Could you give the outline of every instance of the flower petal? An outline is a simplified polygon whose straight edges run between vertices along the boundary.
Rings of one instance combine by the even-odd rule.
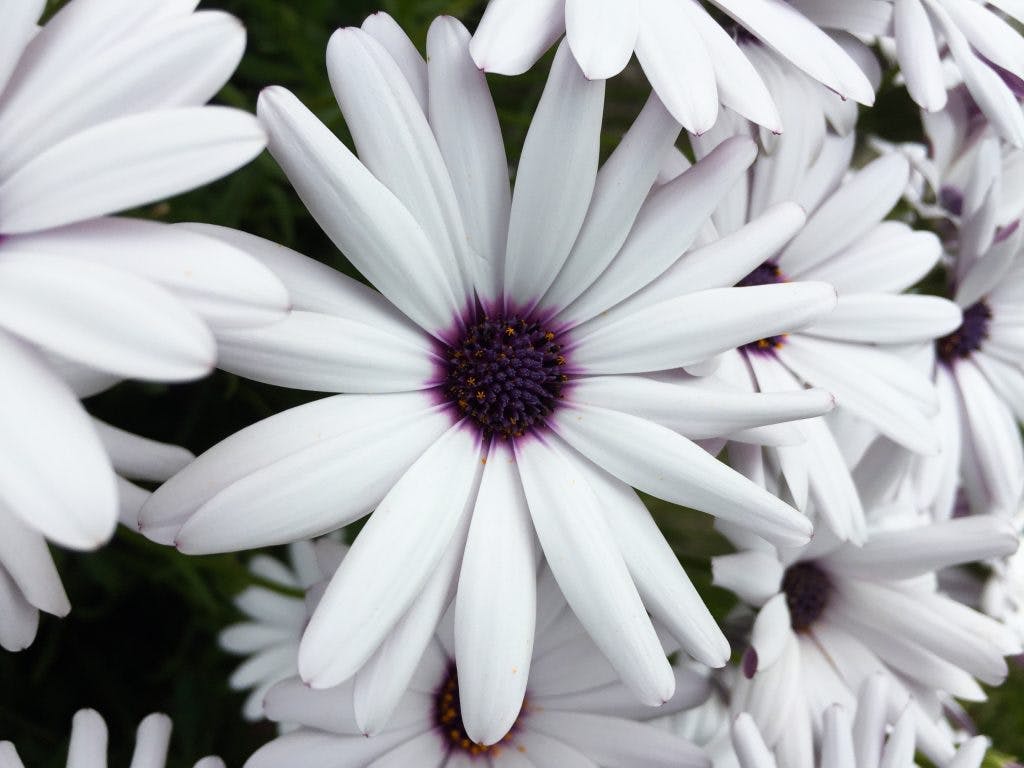
[[[520,75],[527,71],[562,34],[565,28],[564,0],[492,0],[488,5],[470,44],[470,50],[477,65],[484,72],[507,75]]]
[[[962,315],[958,306],[951,301],[937,296],[907,295],[896,295],[877,293],[859,293],[840,296],[835,310],[804,330],[806,334],[845,341],[879,344],[900,344],[932,341],[956,330],[962,322]]]
[[[628,63],[635,47],[640,23],[639,0],[566,0],[565,5],[566,36],[573,55],[588,79],[594,80],[607,79],[620,73]]]

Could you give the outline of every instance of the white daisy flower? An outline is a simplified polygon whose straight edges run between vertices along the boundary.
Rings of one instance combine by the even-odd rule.
[[[796,205],[782,205],[723,244],[688,252],[710,213],[757,154],[749,138],[729,142],[670,185],[650,191],[680,129],[654,97],[603,168],[598,170],[604,82],[587,80],[565,47],[559,51],[523,150],[513,195],[509,191],[507,161],[486,79],[469,56],[467,31],[453,19],[438,19],[428,37],[428,62],[380,29],[398,30],[378,15],[366,29],[340,29],[328,47],[328,71],[361,157],[357,158],[286,89],[268,88],[258,105],[274,154],[323,229],[381,293],[293,252],[239,232],[207,229],[261,258],[284,279],[297,307],[285,322],[259,330],[221,333],[224,367],[258,380],[310,390],[345,392],[274,416],[218,444],[156,492],[141,514],[147,535],[191,553],[236,550],[292,541],[333,530],[376,510],[334,578],[304,637],[298,668],[315,687],[335,686],[364,668],[398,626],[428,643],[449,592],[458,583],[457,630],[461,678],[495,708],[467,714],[473,736],[508,730],[522,699],[534,631],[535,562],[542,551],[578,617],[642,701],[656,706],[672,696],[673,678],[646,612],[664,622],[690,655],[713,666],[725,664],[729,647],[633,488],[734,521],[769,539],[791,545],[806,542],[811,526],[803,516],[706,453],[690,441],[828,411],[832,398],[821,390],[763,396],[666,383],[642,374],[678,368],[766,335],[787,332],[819,319],[834,305],[834,289],[820,282],[726,289],[763,250],[763,233],[798,226],[804,218]],[[670,266],[685,284],[671,296],[646,297],[652,282]]]
[[[67,768],[106,768],[108,735],[106,724],[98,712],[84,708],[76,713],[72,722],[72,729],[66,764]],[[172,726],[171,720],[165,715],[157,713],[148,716],[140,723],[136,735],[135,747],[131,764],[132,768],[163,768],[166,764]],[[6,768],[25,768],[14,745],[8,741],[1,741],[0,746],[0,764]],[[205,757],[194,764],[193,768],[224,768],[223,761],[215,757]]]
[[[177,382],[205,375],[216,360],[212,328],[248,326],[280,319],[287,307],[287,293],[270,271],[240,251],[194,233],[146,221],[105,216],[191,189],[230,172],[259,153],[266,139],[256,120],[240,111],[202,106],[227,80],[241,56],[246,36],[236,19],[220,12],[193,12],[194,4],[144,0],[133,2],[72,0],[40,30],[36,24],[45,2],[28,0],[0,8],[0,201],[0,428],[3,438],[0,466],[0,516],[6,533],[0,547],[1,644],[7,648],[24,648],[34,635],[38,609],[62,615],[69,610],[43,539],[74,549],[92,549],[110,539],[120,512],[129,520],[144,492],[119,480],[114,470],[134,479],[163,480],[192,458],[180,449],[152,443],[92,421],[77,399],[126,378]]]
[[[527,677],[525,700],[508,727],[483,741],[475,739],[466,720],[471,698],[453,647],[457,641],[451,611],[414,664],[410,675],[397,682],[401,696],[391,723],[368,734],[360,721],[360,680],[324,690],[311,689],[297,677],[274,686],[265,699],[266,715],[273,720],[300,723],[303,727],[262,747],[246,762],[246,768],[281,768],[298,765],[314,768],[343,765],[353,768],[395,766],[468,766],[481,759],[494,768],[563,768],[567,766],[627,766],[641,768],[670,765],[709,768],[709,760],[699,748],[678,736],[643,722],[653,715],[685,709],[701,703],[709,693],[706,676],[686,668],[673,670],[677,681],[674,697],[657,711],[637,703],[566,604],[553,578],[541,576],[537,599],[537,636],[530,665],[517,672]],[[375,686],[397,684],[389,667],[379,666]]]
[[[947,82],[943,62],[951,57],[963,82],[982,111],[1003,138],[1018,146],[1024,146],[1024,115],[1018,102],[1024,80],[1024,37],[1006,20],[1005,15],[1024,23],[1024,10],[1017,4],[1003,0],[978,2],[974,0],[858,0],[842,3],[831,0],[791,0],[809,19],[824,28],[846,30],[867,39],[878,38],[894,41],[895,53],[911,97],[928,112],[940,112],[947,104]]]
[[[856,692],[875,671],[887,678],[889,712],[911,708],[919,749],[939,765],[954,757],[948,737],[937,725],[947,695],[977,702],[986,696],[975,679],[998,686],[1008,673],[1004,656],[1021,653],[1021,640],[1001,624],[937,592],[935,572],[941,568],[1009,554],[1017,549],[1017,533],[1008,520],[993,516],[975,516],[919,526],[872,531],[863,547],[840,543],[820,532],[808,547],[781,554],[761,547],[713,559],[715,583],[730,589],[758,611],[743,664],[744,676],[733,691],[733,712],[749,711],[769,746],[788,757],[783,764],[812,764],[812,734],[821,732],[821,715],[833,702],[852,709]],[[872,511],[881,519],[906,511],[882,507]]]
[[[788,130],[759,71],[733,37],[697,1],[687,0],[490,0],[471,44],[472,57],[484,71],[512,75],[525,73],[564,32],[574,56],[588,79],[606,79],[623,71],[634,52],[651,84],[673,116],[689,131],[700,135],[714,126],[721,104],[773,132]],[[840,45],[788,3],[781,0],[711,0],[716,9],[731,17],[737,25],[838,95],[869,105],[874,102],[874,89],[856,61]]]
[[[219,637],[220,646],[229,653],[249,657],[236,670],[228,682],[234,690],[252,689],[243,707],[243,717],[254,722],[263,718],[263,697],[275,683],[298,674],[297,660],[300,640],[308,619],[305,591],[324,578],[315,543],[301,540],[288,546],[290,566],[273,557],[259,553],[250,560],[248,566],[251,573],[268,584],[248,587],[234,598],[234,604],[247,620],[224,628]]]
[[[915,766],[915,750],[916,742],[912,709],[904,709],[898,715],[887,734],[890,713],[886,693],[888,681],[885,676],[873,675],[864,682],[857,699],[855,715],[841,704],[834,704],[826,708],[822,714],[821,743],[815,760],[809,755],[800,755],[797,762],[792,762],[793,755],[776,756],[768,747],[753,717],[744,711],[733,720],[731,731],[735,758],[740,768],[776,768],[780,763],[788,768],[846,768],[857,766],[868,768],[911,768]],[[990,744],[987,738],[979,736],[967,740],[946,765],[950,768],[979,768]]]
[[[938,399],[928,375],[899,357],[904,345],[931,342],[955,330],[963,320],[958,306],[945,298],[904,293],[938,264],[943,247],[935,234],[913,230],[905,224],[885,219],[901,198],[910,177],[910,165],[901,154],[890,154],[854,171],[849,168],[855,135],[838,136],[828,130],[827,113],[813,106],[806,79],[793,78],[788,84],[778,80],[784,116],[792,120],[795,129],[775,138],[713,214],[717,231],[727,238],[783,201],[794,200],[808,211],[807,222],[764,247],[767,256],[736,283],[742,286],[784,283],[789,280],[820,280],[836,286],[839,298],[836,311],[797,332],[762,338],[722,357],[715,376],[750,390],[765,392],[800,391],[806,384],[827,389],[837,397],[838,412],[855,416],[900,445],[917,452],[936,453],[939,439],[932,422]],[[845,461],[829,427],[822,418],[791,425],[792,439],[772,445],[772,440],[733,442],[729,454],[734,467],[823,520],[842,539],[863,540],[863,511]],[[703,157],[727,136],[749,133],[749,125],[738,118],[722,121],[711,133],[693,141],[698,155]],[[669,292],[677,285],[671,271],[661,278],[658,290]]]

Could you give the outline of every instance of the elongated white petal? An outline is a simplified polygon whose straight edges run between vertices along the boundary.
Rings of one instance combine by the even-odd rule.
[[[619,74],[630,60],[635,46],[640,23],[639,0],[566,0],[565,5],[566,36],[573,54],[588,79],[606,79]]]
[[[595,316],[644,287],[673,264],[690,246],[716,207],[756,157],[756,145],[747,137],[734,137],[721,144],[710,154],[671,182],[653,192],[642,207],[620,251],[582,296],[559,317],[567,322],[577,324]]]
[[[691,439],[704,439],[726,435],[754,427],[823,415],[834,407],[834,401],[830,394],[822,390],[802,390],[765,394],[711,388],[692,381],[665,382],[638,376],[583,377],[574,383],[571,396],[573,401],[621,411],[664,425]]]
[[[188,190],[221,177],[250,161],[265,147],[266,137],[258,124],[248,113],[214,106],[162,110],[123,117],[80,132],[46,150],[0,184],[0,195],[5,200],[0,216],[0,233],[15,234],[72,223],[149,203]]]
[[[940,110],[945,106],[947,99],[944,77],[937,47],[937,42],[925,9],[920,0],[896,0],[894,4],[894,30],[897,56],[911,97],[926,110],[932,112]]]
[[[429,92],[428,116],[455,189],[470,245],[477,258],[487,265],[486,274],[477,278],[477,289],[482,298],[493,303],[500,293],[504,277],[504,263],[511,203],[508,167],[504,143],[495,107],[486,78],[469,55],[469,33],[461,23],[450,17],[440,17],[431,25],[427,40]]]
[[[883,219],[901,197],[909,177],[910,169],[908,161],[899,153],[891,153],[877,159],[859,171],[845,184],[822,204],[808,220],[806,225],[787,247],[778,260],[783,272],[792,277],[801,277],[804,271],[822,262],[854,242]]]
[[[598,169],[600,134],[605,87],[603,81],[587,81],[564,43],[556,55],[545,89],[533,118],[522,152],[513,195],[505,269],[505,288],[507,301],[531,309],[549,288],[568,257],[582,225],[592,198]]]
[[[419,393],[376,396],[342,396],[327,398],[285,411],[246,428],[213,447],[155,492],[141,513],[141,530],[162,543],[172,543],[184,522],[197,518],[196,531],[209,527],[225,537],[272,536],[288,542],[333,529],[339,520],[356,519],[374,506],[418,455],[450,425],[448,414],[437,413],[429,397]],[[211,546],[205,534],[192,543],[197,547]],[[391,440],[390,429],[403,429],[401,441]],[[287,504],[288,515],[281,515],[281,504]],[[289,525],[289,517],[297,520],[294,528]],[[296,491],[301,487],[309,488],[309,493]],[[245,503],[236,507],[233,498]]]
[[[263,325],[282,318],[289,302],[288,294],[281,282],[271,271],[230,242],[201,236],[223,231],[220,227],[199,229],[199,235],[182,227],[135,219],[113,217],[96,219],[57,229],[6,238],[4,246],[5,253],[23,253],[38,256],[58,256],[89,264],[101,264],[156,282],[173,293],[179,301],[201,317],[214,329]]]
[[[643,4],[636,46],[637,57],[654,90],[671,114],[688,130],[699,135],[709,130],[715,122],[719,112],[719,100],[713,64],[702,38],[693,27],[680,3],[669,0],[642,0]]]
[[[424,112],[427,112],[427,72],[426,63],[414,44],[395,19],[384,11],[371,14],[365,19],[361,28],[381,45],[395,61],[405,77]]]
[[[120,474],[133,479],[160,482],[165,481],[189,464],[195,458],[191,452],[181,447],[149,439],[127,432],[94,419],[93,424],[105,448],[116,471]]]
[[[483,71],[497,74],[520,75],[530,68],[540,57],[563,33],[565,26],[564,0],[494,0],[489,3],[471,42],[470,50],[477,65]]]
[[[596,281],[613,260],[630,233],[664,162],[669,155],[681,126],[672,118],[656,95],[652,94],[641,113],[598,173],[592,200],[580,233],[564,266],[542,302],[543,306],[557,311],[566,307]]]
[[[4,618],[0,623],[0,647],[7,651],[16,652],[26,649],[32,644],[37,632],[39,620],[39,612],[25,598],[21,590],[4,568],[0,565],[0,609]],[[24,768],[10,742],[0,742],[0,764],[9,767],[1,761],[7,760],[11,768]]]
[[[24,48],[36,31],[36,23],[45,8],[45,0],[27,0],[23,2],[6,4],[0,12],[0,92],[2,92],[12,71],[13,71]]]
[[[367,279],[412,320],[434,334],[453,326],[463,307],[449,280],[444,262],[411,214],[393,194],[371,174],[327,128],[287,90],[275,86],[262,91],[258,104],[258,115],[270,135],[269,150],[280,164],[310,211],[324,230]]]
[[[784,544],[803,544],[811,533],[811,523],[798,512],[715,459],[687,439],[663,427],[630,415],[593,407],[573,404],[558,411],[555,429],[572,446],[610,473],[629,485],[660,498],[703,511],[742,526],[770,540]]]
[[[47,81],[37,75],[38,60],[23,66],[19,91],[6,99],[0,112],[0,144],[10,148],[0,162],[0,178],[7,177],[41,152],[77,133],[128,115],[204,104],[223,86],[239,63],[245,46],[245,30],[235,17],[217,10],[186,14],[133,30],[98,54],[81,60],[76,66],[63,68],[59,76]]]
[[[332,687],[352,676],[370,657],[412,603],[439,564],[447,547],[473,500],[471,495],[480,464],[478,435],[465,425],[455,425],[415,462],[379,504],[329,584],[307,628],[300,647],[299,666],[303,678],[318,688]],[[385,550],[393,560],[383,568],[380,556]]]
[[[106,725],[102,718],[95,710],[85,709],[77,711],[72,722],[72,731],[68,748],[67,768],[87,768],[92,765],[102,765],[106,762],[108,734]]]
[[[426,336],[412,342],[406,337],[397,337],[368,321],[361,322],[324,314],[294,311],[280,322],[264,327],[222,332],[219,336],[220,356],[219,367],[255,380],[286,387],[325,392],[363,393],[409,391],[430,388],[438,376],[439,362]]]
[[[930,341],[944,336],[959,327],[962,321],[962,315],[958,306],[947,299],[931,296],[862,293],[840,296],[835,310],[805,330],[806,334],[846,341],[881,344],[898,344]]]
[[[398,65],[379,43],[361,29],[350,27],[337,30],[328,44],[327,65],[332,87],[355,143],[360,162],[397,197],[417,222],[432,244],[458,297],[469,297],[471,290],[468,280],[471,267],[466,249],[466,238],[453,185],[426,116],[411,87]]]
[[[14,441],[0,465],[0,482],[8,508],[30,526],[61,545],[77,549],[92,549],[105,542],[112,535],[117,519],[117,501],[115,477],[105,452],[88,416],[76,398],[48,368],[36,353],[21,341],[0,331],[0,357],[3,361],[4,374],[0,379],[0,431]]]
[[[97,263],[59,257],[14,255],[0,262],[0,326],[59,355],[121,377],[157,380],[187,380],[201,377],[212,369],[216,354],[213,336],[200,319],[161,287],[128,273]]]
[[[530,669],[536,613],[536,548],[530,513],[516,468],[514,455],[507,444],[494,442],[489,452],[474,510],[461,570],[455,612],[455,647],[459,676],[461,711],[467,735],[477,743],[494,744],[510,730],[520,712]]]
[[[750,0],[741,3],[736,0],[715,0],[715,4],[731,16],[758,38],[805,72],[844,98],[851,98],[858,102],[869,106],[874,103],[874,91],[866,76],[844,50],[821,30],[791,6],[781,0]]]
[[[362,735],[342,735],[310,729],[303,729],[280,737],[266,744],[255,752],[245,763],[245,768],[286,768],[300,764],[306,768],[338,768],[338,754],[345,755],[352,765],[366,765],[419,735],[425,730],[425,726],[408,726],[382,735],[374,739],[368,739]],[[424,758],[424,766],[429,765],[430,750]]]
[[[582,459],[574,454],[556,437],[546,436],[516,443],[516,458],[534,525],[546,558],[570,606],[602,652],[639,699],[652,706],[659,706],[673,696],[675,680],[611,530],[604,520],[599,501],[577,465]],[[590,523],[581,527],[576,521],[582,512]]]
[[[44,538],[19,517],[0,504],[0,520],[5,534],[0,539],[0,570],[13,582],[13,586],[30,606],[58,616],[67,615],[71,607]],[[5,612],[2,624],[9,620]]]
[[[633,489],[586,461],[584,470],[588,481],[599,499],[605,518],[619,546],[627,566],[648,611],[665,625],[690,656],[712,667],[724,666],[730,654],[728,643],[646,508]]]
[[[669,300],[628,313],[608,313],[581,327],[573,339],[572,362],[587,372],[597,374],[644,372],[666,370],[698,362],[745,343],[800,329],[831,311],[837,302],[834,289],[826,284],[810,282],[707,290]]]
[[[438,624],[454,597],[459,567],[466,544],[469,516],[466,515],[449,542],[436,568],[409,609],[395,625],[370,659],[356,674],[353,697],[355,718],[360,730],[368,736],[375,736],[385,731],[414,679],[426,651],[433,641]]]
[[[735,593],[746,603],[759,607],[780,590],[784,569],[778,558],[768,553],[755,550],[744,551],[712,558],[711,564],[714,584]]]

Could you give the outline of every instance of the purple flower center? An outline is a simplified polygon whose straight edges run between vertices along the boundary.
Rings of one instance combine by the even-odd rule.
[[[971,354],[980,349],[989,332],[989,327],[992,316],[991,310],[983,300],[972,305],[963,311],[963,321],[960,327],[952,333],[936,341],[938,357],[947,364],[952,364],[955,360],[968,358]]]
[[[792,629],[798,632],[806,630],[820,618],[827,604],[832,586],[827,573],[812,562],[801,562],[793,565],[786,570],[783,578],[782,587],[790,614]]]
[[[735,287],[745,287],[777,284],[787,282],[787,278],[776,263],[771,261],[766,261],[737,283]],[[741,349],[747,352],[766,353],[771,353],[783,346],[786,338],[785,334],[781,334],[756,340],[742,346]]]
[[[517,729],[518,721],[499,743],[488,746],[473,741],[466,732],[462,716],[457,671],[453,663],[436,695],[435,716],[436,726],[449,744],[449,751],[460,750],[474,757],[479,756],[486,760],[487,756],[497,757],[504,747],[504,743],[510,740]]]
[[[468,328],[463,339],[445,350],[447,362],[446,394],[462,415],[475,421],[486,437],[514,438],[543,425],[556,406],[567,378],[565,371],[566,360],[557,336],[537,322],[511,315],[507,317],[484,318]]]

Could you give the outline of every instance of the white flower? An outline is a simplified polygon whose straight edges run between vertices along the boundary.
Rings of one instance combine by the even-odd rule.
[[[755,157],[750,139],[730,141],[676,181],[652,192],[652,184],[680,129],[654,97],[599,173],[604,82],[586,80],[564,46],[559,52],[523,149],[514,194],[509,193],[507,159],[485,76],[469,58],[467,30],[446,17],[432,25],[426,64],[407,39],[350,29],[337,31],[327,51],[330,74],[360,160],[282,87],[265,90],[258,106],[273,153],[324,230],[381,293],[282,247],[236,232],[207,229],[266,261],[290,288],[296,309],[286,321],[263,329],[220,333],[225,368],[272,384],[343,393],[276,415],[218,444],[154,494],[141,515],[147,535],[191,553],[234,550],[292,541],[333,530],[376,510],[334,578],[304,637],[298,667],[315,687],[334,686],[360,671],[398,626],[427,642],[458,581],[457,632],[461,675],[494,709],[467,713],[473,736],[506,730],[520,706],[534,631],[535,564],[542,550],[576,614],[640,699],[655,706],[672,696],[673,679],[646,611],[663,621],[691,656],[722,666],[730,653],[723,637],[632,487],[734,521],[772,540],[793,545],[806,541],[811,525],[799,513],[708,455],[683,435],[702,439],[830,410],[831,398],[821,390],[765,396],[668,383],[642,374],[674,369],[753,340],[810,324],[833,307],[834,290],[822,282],[724,289],[766,256],[759,234],[803,221],[796,205],[781,205],[724,247],[687,251],[718,202]],[[685,282],[671,297],[648,295],[660,273],[671,267]],[[384,16],[367,27],[379,34]]]
[[[108,733],[104,719],[94,710],[82,709],[74,715],[66,766],[70,768],[106,768]],[[172,725],[170,718],[162,714],[151,714],[142,721],[137,730],[135,748],[131,764],[132,768],[163,768],[166,764]],[[7,768],[25,768],[12,742],[4,741],[0,743],[0,764]],[[193,768],[224,768],[223,761],[215,757],[205,757],[194,764]]]
[[[677,682],[675,696],[658,711],[637,703],[566,604],[549,572],[541,575],[537,599],[537,636],[530,665],[512,672],[525,676],[525,701],[506,728],[481,743],[473,740],[466,720],[467,706],[479,697],[455,663],[455,632],[451,611],[404,677],[388,664],[377,664],[373,677],[322,690],[311,689],[297,677],[278,684],[266,695],[266,714],[273,720],[300,723],[304,728],[265,745],[246,762],[247,768],[284,768],[288,766],[410,766],[471,765],[474,758],[496,768],[517,768],[528,763],[536,768],[597,765],[648,768],[667,765],[698,768],[709,768],[709,760],[699,748],[679,737],[642,722],[653,716],[701,704],[709,692],[706,676],[686,668],[673,670]],[[368,696],[392,686],[400,694],[390,723],[367,731],[359,716]]]
[[[1000,11],[1024,23],[1024,14],[1019,6],[999,0],[991,3],[968,0],[891,0],[885,3],[874,0],[850,0],[841,4],[828,0],[793,0],[793,5],[801,9],[810,19],[824,28],[843,29],[866,38],[894,38],[896,55],[910,95],[917,103],[930,112],[940,112],[947,104],[947,85],[942,60],[947,49],[972,97],[1002,137],[1018,146],[1024,146],[1024,116],[1017,98],[1024,75],[1024,37],[1000,15]]]
[[[954,754],[946,734],[936,725],[946,696],[983,701],[984,693],[974,678],[995,686],[1008,674],[1004,656],[1021,653],[1020,640],[1000,624],[936,591],[935,571],[945,567],[1009,554],[1018,548],[1017,532],[1007,520],[993,516],[976,516],[929,524],[873,529],[863,547],[837,543],[833,537],[819,533],[810,546],[780,556],[765,547],[713,559],[715,583],[733,590],[743,601],[759,609],[743,664],[745,675],[733,690],[733,712],[750,712],[769,746],[790,757],[784,765],[811,764],[813,732],[820,731],[820,716],[833,702],[849,708],[866,678],[877,671],[888,680],[886,698],[891,709],[911,708],[919,749],[940,765]],[[908,510],[883,506],[871,511],[881,521],[902,518]]]
[[[775,138],[714,213],[713,220],[725,242],[784,200],[796,201],[809,213],[806,221],[772,233],[779,237],[763,246],[767,257],[738,280],[739,285],[777,284],[790,280],[822,280],[838,289],[837,310],[797,332],[760,339],[722,357],[715,376],[747,389],[764,392],[800,391],[807,384],[827,389],[837,397],[838,412],[857,417],[895,442],[916,452],[935,453],[940,442],[932,423],[938,400],[928,374],[902,359],[903,345],[928,343],[956,329],[963,319],[957,305],[944,298],[904,293],[935,267],[942,253],[940,240],[932,233],[915,231],[905,224],[885,219],[900,199],[910,178],[910,165],[901,154],[890,154],[852,172],[849,166],[856,136],[838,136],[828,130],[827,114],[814,103],[803,77],[779,82],[780,105],[795,129]],[[780,430],[749,435],[730,445],[729,454],[734,467],[823,520],[841,539],[863,540],[863,511],[845,461],[824,418],[786,425],[792,439],[779,441]],[[693,141],[698,156],[704,156],[726,137],[751,130],[744,120],[721,121],[711,133]],[[662,276],[657,290],[672,292],[677,284],[671,271]]]
[[[289,545],[290,567],[267,555],[255,555],[247,565],[254,576],[280,589],[260,585],[249,586],[235,597],[234,604],[248,620],[226,627],[219,636],[220,646],[229,653],[249,657],[231,676],[229,683],[234,690],[252,689],[243,708],[243,716],[250,721],[263,718],[263,700],[266,693],[275,683],[298,674],[297,660],[300,640],[308,619],[305,591],[323,579],[315,543],[301,540]],[[298,595],[290,594],[284,590],[303,593]]]
[[[690,131],[701,135],[715,124],[721,104],[776,133],[790,127],[780,116],[760,74],[729,33],[699,3],[689,0],[491,0],[470,45],[475,62],[488,73],[519,74],[525,71],[565,32],[570,48],[588,79],[604,79],[620,73],[634,52],[656,92],[675,118]],[[828,36],[789,4],[780,0],[711,0],[718,10],[732,17],[738,25],[840,96],[871,105],[875,93],[865,74],[840,44]]]
[[[114,471],[135,479],[164,480],[191,457],[181,449],[153,444],[93,422],[77,400],[125,378],[177,381],[204,376],[216,360],[212,328],[247,326],[279,319],[288,305],[284,287],[267,269],[236,249],[182,229],[134,219],[105,218],[107,214],[149,203],[220,177],[256,156],[266,139],[255,120],[241,111],[201,106],[225,83],[241,56],[246,35],[235,18],[219,12],[193,12],[189,3],[72,0],[41,29],[36,26],[44,0],[5,3],[0,22],[0,369],[0,516],[6,534],[0,548],[1,645],[15,650],[32,642],[38,609],[62,615],[69,610],[43,539],[74,549],[96,548],[111,536],[120,512],[129,519],[143,492],[119,480]]]
[[[856,704],[855,714],[842,705],[834,704],[826,708],[822,716],[821,744],[815,760],[805,753],[792,762],[793,755],[780,756],[780,762],[787,768],[852,768],[857,765],[866,768],[913,768],[915,764],[915,736],[913,712],[908,708],[899,712],[887,737],[887,725],[890,721],[890,713],[886,695],[887,677],[874,674],[863,683]],[[739,768],[777,768],[776,757],[768,747],[754,719],[746,712],[738,715],[732,723],[732,743]],[[947,764],[951,768],[979,768],[990,744],[987,738],[979,736],[967,740]]]

